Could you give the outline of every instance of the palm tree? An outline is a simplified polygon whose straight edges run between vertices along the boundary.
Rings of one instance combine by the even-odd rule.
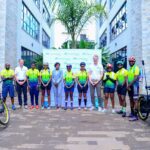
[[[100,49],[102,56],[102,64],[104,68],[105,68],[108,62],[109,62],[110,56],[110,52],[108,48],[102,48]]]
[[[54,15],[53,20],[52,18],[52,23],[56,21],[58,21],[62,23],[62,24],[66,29],[68,35],[70,35],[72,42],[72,48],[76,48],[76,42],[78,37],[89,20],[93,17],[97,18],[103,15],[106,16],[106,12],[104,11],[104,7],[100,4],[97,3],[92,0],[52,0],[51,5],[52,8],[51,8]]]

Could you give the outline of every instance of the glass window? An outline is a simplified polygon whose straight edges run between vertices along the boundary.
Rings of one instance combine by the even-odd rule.
[[[42,43],[44,47],[49,48],[50,48],[50,38],[44,30],[42,30]]]
[[[110,40],[112,41],[114,39],[120,34],[127,28],[127,13],[126,6],[126,2],[125,2],[117,14],[113,19],[110,24]]]
[[[50,12],[48,7],[43,1],[43,17],[47,23],[50,28]]]
[[[113,7],[116,1],[117,0],[110,0],[110,9]]]
[[[25,5],[23,2],[22,15],[22,22],[21,20],[22,24],[22,29],[27,32],[30,36],[37,40],[39,40],[40,28],[39,30],[40,26],[38,22],[35,17],[34,17],[30,11]]]
[[[31,64],[37,56],[40,56],[38,54],[34,52],[23,47],[21,49],[21,55],[22,59],[24,59],[25,63],[25,67],[26,65],[29,69],[31,66]]]
[[[115,72],[117,72],[118,71],[117,62],[121,60],[122,61],[124,62],[124,68],[127,68],[127,47],[126,46],[124,47],[113,53],[112,52],[110,59],[111,57],[111,61],[114,67],[113,67]]]
[[[40,8],[40,0],[33,0],[38,8],[39,10]]]
[[[100,44],[100,46],[99,44],[100,48],[102,48],[106,46],[107,44],[107,30],[105,30],[103,34],[101,36],[99,40]]]

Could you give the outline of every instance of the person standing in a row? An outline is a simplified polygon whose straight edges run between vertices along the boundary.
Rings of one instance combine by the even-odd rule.
[[[31,70],[30,68],[27,72],[27,76],[28,80],[27,79],[28,83],[28,88],[30,93],[31,101],[31,105],[30,109],[33,109],[34,107],[34,98],[35,100],[35,105],[36,103],[35,108],[38,109],[39,109],[38,101],[39,91],[39,87],[40,85],[39,80],[39,76],[40,74],[38,69],[36,69],[36,66],[34,62],[31,64]]]
[[[95,89],[97,94],[97,95],[99,103],[99,109],[97,110],[102,111],[103,105],[103,101],[101,97],[101,85],[104,73],[103,66],[99,64],[99,59],[98,55],[94,55],[93,58],[93,63],[90,67],[89,73],[90,89],[91,100],[93,107],[92,105],[91,110],[93,110],[95,105]]]
[[[63,72],[60,68],[60,63],[58,62],[56,62],[54,66],[55,68],[55,70],[53,70],[52,75],[52,80],[53,86],[54,96],[56,108],[59,109],[61,106],[62,90],[62,86],[63,76]]]
[[[72,67],[73,66],[69,64],[65,67],[67,67],[67,70],[64,75],[64,84],[65,98],[65,108],[63,109],[67,110],[68,100],[68,99],[70,95],[71,109],[72,111],[73,109],[73,97],[75,82],[75,77],[72,71],[71,72]]]
[[[84,98],[84,103],[85,107],[84,108],[86,111],[87,107],[87,98],[88,84],[88,73],[85,68],[86,64],[83,62],[81,62],[80,65],[80,70],[77,74],[77,79],[78,87],[77,85],[79,96],[79,97],[78,101],[79,105],[78,109],[80,110],[81,108],[82,94]]]
[[[9,96],[11,97],[12,109],[13,110],[17,109],[16,108],[14,104],[14,87],[13,83],[14,77],[14,72],[11,68],[10,70],[10,64],[6,63],[5,65],[5,69],[3,69],[1,73],[1,77],[3,82],[2,89],[2,93],[3,101],[6,102],[6,99],[9,92]]]
[[[20,66],[16,67],[15,72],[15,78],[17,86],[18,98],[19,104],[19,108],[23,107],[22,106],[22,92],[24,96],[24,108],[26,109],[28,108],[27,103],[27,80],[26,73],[28,69],[26,69],[28,68],[24,66],[24,61],[25,60],[21,59],[19,61],[19,65]]]
[[[47,109],[50,109],[50,102],[51,104],[50,97],[51,83],[52,76],[52,72],[49,70],[48,63],[44,63],[43,68],[40,73],[40,77],[41,87],[42,91],[41,102],[42,109],[44,109],[44,98],[47,91],[48,99],[48,105]]]

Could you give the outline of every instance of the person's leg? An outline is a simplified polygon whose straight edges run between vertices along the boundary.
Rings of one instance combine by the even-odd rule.
[[[50,89],[47,90],[48,99],[48,103],[49,107],[51,106],[51,102],[50,93]]]
[[[35,99],[35,103],[37,107],[39,104],[39,89],[37,89],[37,85],[33,88],[35,89],[34,91]]]
[[[24,83],[22,87],[24,98],[24,106],[27,106],[27,83],[28,82]]]
[[[101,96],[101,83],[98,83],[97,87],[96,85],[96,90],[98,98],[99,108],[100,106],[99,111],[100,109],[100,112],[103,107],[103,100]]]
[[[112,105],[112,109],[115,109],[115,104],[114,97],[114,93],[110,93],[110,97]]]
[[[40,91],[42,91],[41,96],[41,105],[43,109],[44,107],[44,101],[45,93],[45,89],[44,88]]]
[[[55,102],[55,106],[57,109],[58,105],[58,96],[57,98],[58,94],[57,96],[58,92],[58,90],[54,84],[53,86],[54,98]]]
[[[81,106],[82,94],[82,90],[80,86],[79,85],[77,86],[78,92],[78,108],[80,111]]]
[[[66,90],[65,93],[65,108],[63,109],[67,110],[68,98],[69,94]]]
[[[22,107],[22,85],[19,85],[17,82],[17,88],[18,98],[18,102],[21,107]]]
[[[109,93],[105,93],[105,99],[104,104],[104,108],[107,109],[108,105]]]
[[[85,110],[87,107],[87,93],[83,93],[84,100]]]
[[[3,84],[2,88],[2,92],[3,102],[6,103],[6,101],[8,90],[8,86],[4,84]]]
[[[57,95],[58,107],[61,107],[62,103],[61,99],[62,101],[62,83],[59,83],[58,86],[57,91]]]
[[[90,84],[90,89],[91,101],[93,107],[95,107],[95,87],[94,86]],[[91,111],[93,109],[91,106]]]
[[[31,106],[34,106],[34,90],[35,90],[31,84],[30,86],[30,96],[31,102]]]
[[[73,92],[71,90],[70,95],[70,99],[71,105],[71,109],[73,109]]]
[[[133,94],[134,90],[133,92],[133,87],[130,88],[132,89],[128,91],[129,98],[130,100],[130,104],[131,114],[128,116],[130,117],[134,116],[134,103]]]

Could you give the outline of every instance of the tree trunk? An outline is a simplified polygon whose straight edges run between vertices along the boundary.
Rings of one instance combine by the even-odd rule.
[[[74,32],[71,36],[72,42],[72,47],[70,48],[75,49],[76,49],[76,44],[75,35]]]

